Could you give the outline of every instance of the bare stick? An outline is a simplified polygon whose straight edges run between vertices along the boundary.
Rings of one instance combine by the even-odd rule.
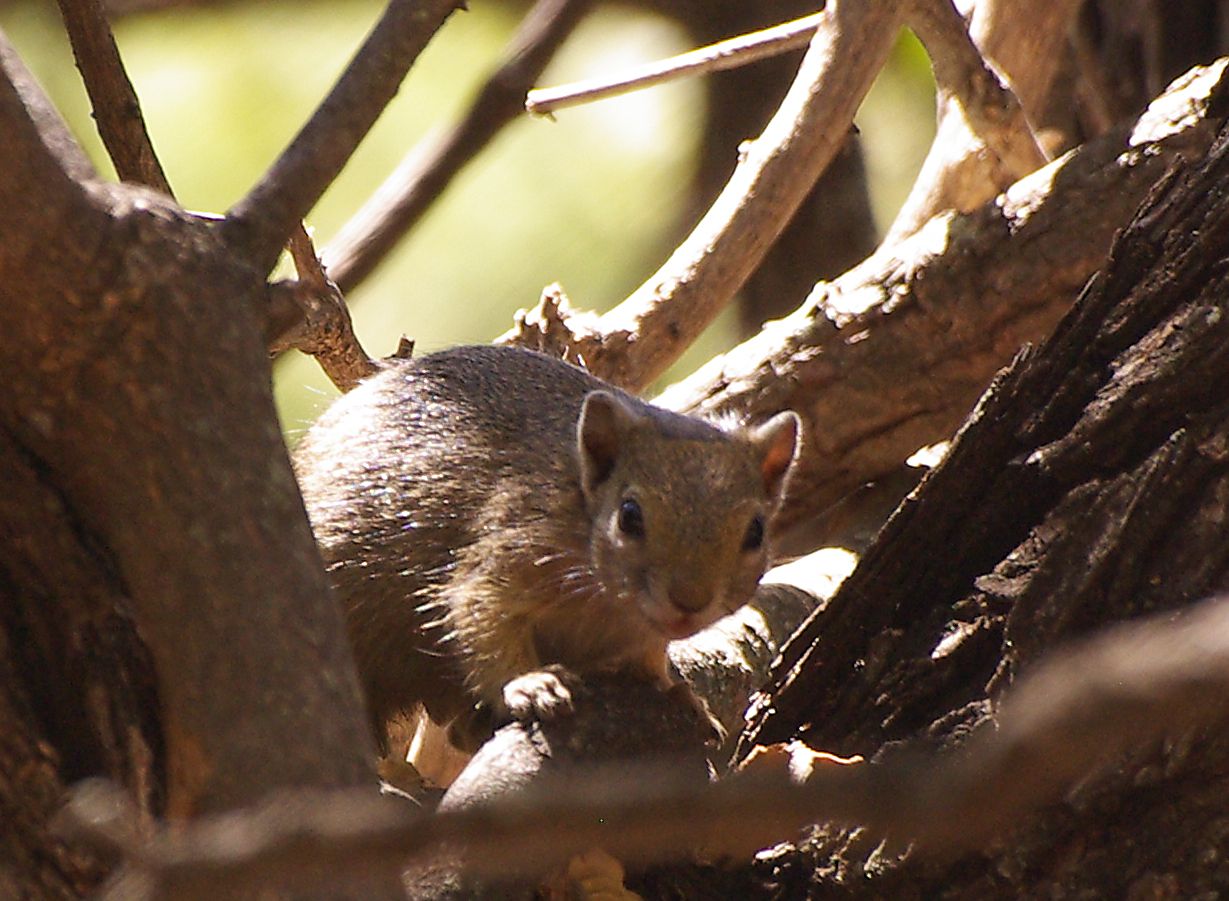
[[[789,22],[719,42],[666,59],[646,64],[620,75],[592,79],[561,86],[530,91],[524,108],[532,114],[547,115],[561,109],[612,97],[664,83],[684,76],[701,75],[738,67],[807,46],[823,18],[823,13],[815,13]]]
[[[325,272],[306,230],[301,223],[290,238],[289,249],[299,277],[296,281],[274,285],[270,323],[277,317],[280,330],[268,342],[270,353],[279,353],[292,348],[313,356],[336,387],[343,392],[350,390],[362,380],[378,372],[380,365],[365,352],[354,333],[350,314],[341,291]],[[289,317],[289,326],[282,317]]]
[[[486,147],[503,128],[523,113],[524,96],[556,51],[591,7],[591,0],[538,0],[509,44],[503,62],[482,87],[462,121],[441,137],[431,138],[414,148],[375,194],[323,251],[330,274],[343,290],[349,292],[378,266],[388,253],[415,224],[450,183],[454,176]]]
[[[289,235],[330,185],[399,88],[409,68],[450,13],[459,5],[459,0],[390,0],[385,12],[325,100],[255,187],[233,207],[221,227],[225,238],[263,272],[271,269]]]
[[[461,848],[471,870],[502,876],[539,873],[570,855],[596,845],[628,863],[669,859],[692,847],[737,855],[789,838],[808,823],[827,822],[865,826],[872,834],[906,841],[931,854],[975,848],[1040,806],[1057,801],[1071,784],[1108,757],[1193,727],[1224,722],[1229,681],[1229,602],[1219,599],[1196,606],[1175,621],[1171,615],[1119,627],[1050,658],[1003,703],[996,727],[975,734],[959,754],[897,753],[879,763],[807,768],[780,766],[771,757],[743,774],[701,789],[669,769],[645,765],[631,773],[582,773],[532,786],[523,794],[431,817],[368,792],[306,792],[283,796],[251,810],[199,820],[140,843],[124,797],[93,783],[76,792],[63,825],[79,838],[125,853],[159,878],[175,897],[213,896],[316,867],[351,874],[444,847]],[[815,756],[795,746],[792,764]]]
[[[93,116],[104,144],[121,180],[146,185],[172,196],[171,188],[150,140],[136,94],[125,70],[100,0],[58,0],[61,13],[72,47],[75,59],[93,107]]]
[[[708,213],[654,276],[592,327],[575,327],[571,337],[572,353],[601,376],[636,391],[652,383],[715,317],[759,264],[842,143],[858,107],[885,62],[899,27],[901,13],[896,3],[832,0],[827,6],[794,83],[761,137],[742,146],[739,165]],[[543,337],[534,328],[544,317],[531,312],[500,341],[535,346]]]

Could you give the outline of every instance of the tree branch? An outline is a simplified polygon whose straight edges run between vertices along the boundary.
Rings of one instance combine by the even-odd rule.
[[[406,72],[450,13],[459,5],[459,0],[391,0],[381,18],[325,100],[259,182],[232,209],[221,226],[223,237],[261,272],[269,271],[297,222],[302,220],[345,165],[356,147],[397,92]]]
[[[271,285],[270,327],[277,329],[266,342],[271,354],[278,354],[293,348],[315,357],[322,369],[340,391],[348,391],[379,370],[380,365],[365,352],[354,332],[348,307],[338,286],[329,278],[316,254],[312,240],[301,223],[291,237],[289,249],[298,274],[298,280]]]
[[[0,269],[7,263],[24,268],[23,278],[36,278],[63,265],[66,248],[40,246],[40,236],[50,233],[63,215],[86,220],[98,214],[82,185],[97,180],[97,174],[31,73],[26,69],[4,34],[0,31],[0,135],[0,171],[8,177],[0,178],[0,233],[6,237],[0,243]],[[6,297],[18,284],[0,285],[0,297]],[[30,185],[39,185],[40,191],[30,191]]]
[[[324,250],[324,260],[332,278],[347,293],[368,276],[441,194],[458,172],[491,142],[502,129],[524,112],[524,97],[556,51],[591,7],[591,0],[538,0],[509,44],[502,63],[481,88],[462,121],[443,136],[430,138],[412,150],[375,194]]]
[[[60,173],[60,181],[81,181],[98,179],[97,173],[55,108],[17,54],[5,35],[0,33],[0,111],[7,138],[0,146],[8,171],[22,171],[32,176],[44,165]],[[33,192],[26,191],[26,205],[37,205]],[[40,153],[32,153],[30,149],[37,146],[45,149]]]
[[[213,230],[153,191],[99,182],[8,47],[0,41],[0,234],[0,381],[0,420],[68,515],[88,561],[124,594],[122,615],[132,617],[157,669],[158,723],[165,746],[164,808],[178,817],[243,804],[279,785],[357,785],[373,778],[371,742],[339,612],[329,593],[279,430],[255,311],[265,283],[248,265],[228,254]],[[8,570],[0,591],[13,591],[12,578],[43,587],[57,582],[41,574]],[[298,736],[273,756],[267,754],[270,734]],[[34,594],[55,607],[55,593]]]
[[[909,23],[925,46],[931,61],[939,91],[959,104],[965,120],[972,130],[1000,160],[1013,181],[1023,177],[1046,164],[1049,160],[1037,142],[1018,100],[987,65],[965,28],[964,21],[950,0],[914,0]]]
[[[707,214],[656,274],[617,307],[586,328],[578,322],[570,340],[572,358],[581,358],[594,373],[634,391],[651,384],[715,317],[761,261],[843,141],[857,109],[887,57],[898,30],[901,15],[895,3],[830,0],[794,83],[760,138],[742,145],[739,166]],[[500,338],[501,342],[535,346],[545,337],[535,326],[544,316],[532,313],[522,317],[518,327]]]
[[[936,755],[917,750],[899,751],[871,764],[792,768],[795,781],[770,757],[743,774],[704,788],[660,764],[621,768],[623,776],[586,771],[540,781],[513,796],[432,816],[371,793],[346,792],[286,794],[243,812],[211,818],[139,841],[123,795],[93,783],[79,789],[66,810],[65,827],[78,837],[124,853],[182,898],[212,890],[213,896],[281,879],[305,868],[324,869],[335,878],[445,848],[461,850],[471,872],[502,876],[536,874],[580,851],[597,846],[626,862],[661,861],[701,846],[710,854],[739,855],[794,836],[807,823],[847,823],[937,855],[978,847],[1037,807],[1053,802],[1100,761],[1168,735],[1225,721],[1229,676],[1229,602],[1219,599],[1194,607],[1176,621],[1170,616],[1122,626],[1052,657],[1004,701],[995,727],[976,732],[958,754]],[[794,765],[813,757],[803,748],[794,748]]]
[[[946,64],[940,68],[937,61],[939,120],[934,141],[913,188],[889,230],[884,244],[891,244],[917,231],[929,218],[945,210],[970,211],[994,196],[1020,175],[1008,161],[1015,159],[1014,151],[992,141],[1000,129],[988,128],[989,142],[967,117],[969,112],[957,91],[946,82]],[[1029,120],[1037,116],[1063,57],[1054,50],[1063,44],[1079,0],[1044,0],[1024,5],[1002,0],[980,0],[974,7],[968,32],[983,59],[1004,78]],[[933,29],[939,20],[952,21],[951,0],[938,0],[947,10],[932,6],[933,15],[918,18],[919,32],[936,38],[952,28]]]
[[[658,401],[674,409],[711,414],[733,411],[755,418],[794,408],[807,423],[803,454],[791,480],[791,495],[780,517],[782,553],[802,553],[829,539],[823,523],[829,509],[862,485],[896,469],[916,448],[949,438],[995,372],[1024,343],[1045,336],[1104,259],[1113,237],[1173,159],[1205,153],[1222,119],[1225,61],[1180,78],[1131,128],[1120,128],[1073,152],[1017,184],[992,203],[970,214],[939,216],[909,240],[887,247],[832,283],[821,283],[799,310],[667,390]]]
[[[1217,703],[1209,686],[1178,686],[1192,669],[1226,674],[1225,657],[1210,661],[1198,639],[1200,629],[1224,628],[1225,599],[1192,614],[1183,607],[1229,584],[1224,498],[1229,492],[1229,404],[1219,388],[1229,377],[1229,319],[1226,315],[1229,205],[1221,188],[1229,174],[1229,127],[1223,126],[1211,147],[1167,168],[1116,238],[1106,261],[1043,344],[1022,350],[977,402],[944,459],[891,518],[833,599],[790,640],[748,721],[743,741],[758,745],[802,736],[816,747],[883,758],[899,743],[919,739],[955,749],[996,715],[1003,689],[1065,642],[1105,624],[1163,610],[1196,619],[1117,647],[1124,660],[1091,648],[1051,674],[1047,691],[1085,695],[1087,722],[1045,710],[1012,720],[1027,704],[1005,701],[996,725],[1010,749],[1014,733],[1031,732],[1036,742],[1000,755],[1004,772],[1021,762],[1020,779],[986,786],[985,796],[1022,791],[1067,767],[1068,742],[1099,745],[1098,724],[1129,731],[1137,699],[1155,688],[1178,704]],[[1189,824],[1193,835],[1216,818],[1229,748],[1223,729],[1188,735],[1117,758],[1018,836],[943,870],[892,858],[877,873],[881,895],[907,884],[925,898],[951,878],[971,899],[985,894],[984,876],[1017,897],[1054,883],[1073,895],[1081,884],[1112,895],[1147,872],[1181,872],[1182,843],[1168,844],[1169,823]],[[798,852],[799,875],[812,863],[854,872],[872,850],[846,831],[824,830]],[[1062,876],[1045,867],[1056,851],[1072,850]],[[1123,839],[1138,844],[1138,853],[1116,857]],[[1201,877],[1198,866],[1182,877],[1184,890]],[[1077,710],[1070,694],[1054,710]]]
[[[171,188],[149,138],[136,94],[125,70],[100,0],[59,0],[59,7],[72,46],[75,59],[92,104],[94,117],[100,135],[121,180],[143,184],[172,196]]]
[[[528,112],[538,115],[548,115],[562,109],[615,96],[665,83],[686,76],[704,75],[750,64],[759,60],[807,47],[824,17],[821,12],[768,28],[735,37],[662,60],[640,66],[629,72],[611,77],[602,77],[552,88],[536,89],[529,92],[524,105]]]

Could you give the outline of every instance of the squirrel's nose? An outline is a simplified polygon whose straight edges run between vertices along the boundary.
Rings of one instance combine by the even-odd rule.
[[[698,613],[708,608],[714,600],[714,593],[709,586],[687,583],[676,583],[671,585],[668,594],[671,604],[680,611],[690,614]]]

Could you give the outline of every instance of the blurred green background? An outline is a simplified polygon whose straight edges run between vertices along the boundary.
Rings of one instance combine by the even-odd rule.
[[[488,341],[509,328],[514,310],[535,304],[543,286],[558,280],[578,307],[603,310],[616,303],[656,269],[678,237],[698,145],[705,96],[698,81],[688,80],[557,114],[557,121],[524,118],[472,163],[384,266],[349,297],[359,338],[372,356],[388,355],[404,333],[423,351],[463,342]],[[254,182],[315,108],[381,11],[379,0],[252,0],[126,15],[115,21],[116,36],[164,168],[181,202],[190,209],[223,213]],[[456,119],[493,66],[526,6],[475,0],[469,12],[455,14],[432,44],[359,152],[308,219],[322,248],[420,138]],[[933,87],[926,57],[906,34],[859,116],[877,220],[885,226],[904,196],[933,134]],[[544,85],[619,71],[629,65],[689,49],[688,37],[676,24],[640,9],[607,5],[590,15],[544,74]],[[110,174],[56,9],[49,0],[20,0],[0,6],[0,24],[101,169]],[[292,441],[336,393],[311,359],[288,353],[275,368],[275,388],[284,427]],[[730,316],[720,320],[672,374],[679,376],[734,341]]]

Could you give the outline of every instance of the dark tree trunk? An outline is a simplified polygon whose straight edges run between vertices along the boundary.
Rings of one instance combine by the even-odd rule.
[[[265,279],[205,225],[153,191],[99,182],[37,87],[0,35],[0,335],[0,688],[0,894],[33,897],[78,896],[103,874],[103,864],[53,838],[47,825],[68,784],[93,774],[126,784],[144,816],[187,817],[249,804],[280,787],[375,784],[373,754],[338,608],[328,590],[278,428],[262,336]]]
[[[1229,130],[1223,130],[1207,158],[1162,181],[1117,242],[1105,267],[1045,345],[1022,353],[989,390],[943,462],[892,518],[837,596],[796,635],[778,663],[750,738],[762,743],[801,735],[814,746],[842,754],[886,755],[902,740],[958,749],[972,731],[993,727],[996,701],[1021,671],[1057,645],[1113,622],[1181,607],[1226,588],[1229,576],[1229,304]],[[789,887],[787,894],[914,897],[1052,896],[1192,897],[1229,888],[1224,839],[1229,832],[1229,742],[1222,734],[1189,734],[1117,761],[992,849],[945,866],[922,864],[897,849],[875,850],[853,833],[819,831],[790,855],[778,858],[770,878]]]
[[[75,518],[70,502],[44,467],[6,428],[0,430],[0,465],[7,477],[0,499],[0,544],[7,550],[0,562],[0,820],[10,827],[0,831],[0,896],[79,897],[106,871],[96,860],[71,850],[51,834],[47,824],[61,802],[65,786],[79,779],[104,773],[125,785],[146,811],[162,810],[164,765],[152,663],[131,622],[131,603],[105,547]]]

